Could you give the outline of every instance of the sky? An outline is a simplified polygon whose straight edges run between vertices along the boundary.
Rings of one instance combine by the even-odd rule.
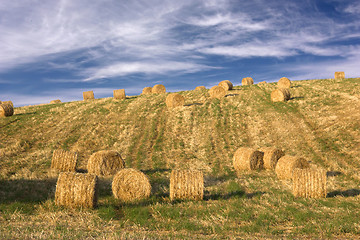
[[[114,89],[125,89],[126,95],[139,95],[144,87],[162,84],[171,92],[193,89],[197,86],[211,87],[223,80],[229,80],[239,86],[243,77],[252,77],[256,83],[261,81],[274,82],[283,77],[295,80],[333,78],[336,71],[345,71],[345,77],[359,77],[360,63],[360,0],[304,0],[300,1],[280,0],[130,0],[1,0],[0,5],[0,101],[12,100],[15,106],[21,106],[48,103],[52,100],[59,99],[64,102],[82,100],[82,91],[94,90],[95,98],[111,97]]]

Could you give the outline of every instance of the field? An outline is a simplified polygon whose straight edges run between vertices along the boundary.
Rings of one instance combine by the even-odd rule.
[[[270,92],[276,88],[276,83],[246,86],[235,86],[224,99],[209,99],[207,90],[178,92],[185,97],[185,106],[167,110],[165,103],[166,94],[132,96],[123,101],[110,98],[15,108],[15,114],[7,118],[0,118],[0,239],[80,239],[89,238],[112,239],[174,239],[193,239],[308,238],[360,238],[360,78],[340,80],[329,79],[293,81],[290,101],[274,103],[270,101]],[[149,177],[152,187],[152,193],[149,199],[130,204],[117,201],[111,194],[111,177],[101,177],[98,207],[94,209],[68,209],[54,205],[54,196],[58,172],[50,169],[53,150],[60,148],[77,152],[79,159],[77,167],[79,172],[86,172],[87,161],[92,153],[102,150],[116,150],[121,154],[127,166],[141,170]],[[235,151],[241,146],[257,148],[273,146],[283,149],[288,155],[300,156],[327,170],[328,192],[327,198],[321,199],[294,198],[291,192],[291,181],[278,180],[274,171],[264,170],[244,172],[237,177],[232,166],[232,158]],[[169,180],[171,169],[198,169],[204,172],[205,192],[203,201],[169,201]]]

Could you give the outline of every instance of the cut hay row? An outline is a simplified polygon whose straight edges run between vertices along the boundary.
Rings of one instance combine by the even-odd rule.
[[[125,90],[126,89],[119,89],[117,90],[113,90],[113,98],[116,99],[123,100],[121,99],[126,99]]]
[[[63,150],[62,149],[58,149],[53,152],[52,160],[51,164],[51,168],[63,171],[75,172],[76,170],[77,157],[77,153],[72,152]]]
[[[51,104],[61,103],[61,100],[57,99],[55,100],[51,100],[50,103]]]
[[[224,88],[219,86],[216,86],[212,87],[209,91],[210,98],[216,98],[220,99],[226,96],[226,92]]]
[[[267,147],[269,148],[261,148],[260,151],[262,151],[264,154],[263,158],[264,166],[265,169],[270,169],[274,170],[278,161],[281,157],[285,155],[285,153],[280,149],[272,147]]]
[[[254,80],[250,77],[245,77],[247,78],[243,78],[242,81],[242,85],[244,86],[249,85],[253,85],[254,84]]]
[[[204,183],[203,174],[201,171],[191,170],[172,170],[170,178],[170,197],[171,201],[176,199],[191,200],[202,200],[204,193]]]
[[[251,148],[242,147],[238,149],[237,149],[233,157],[233,165],[237,173],[243,170],[254,170],[263,168],[263,159],[264,153],[260,151],[255,150]]]
[[[226,80],[222,81],[217,85],[225,89],[225,91],[231,90],[233,89],[233,85],[229,80]]]
[[[94,95],[93,91],[85,91],[87,92],[83,92],[83,99],[86,100],[90,100],[95,99],[94,96]]]
[[[125,163],[118,152],[110,150],[103,150],[95,153],[91,155],[88,161],[87,168],[87,169],[90,174],[94,174],[100,176],[106,176],[113,175],[121,169],[125,167]]]
[[[280,78],[277,84],[277,87],[280,88],[287,88],[287,89],[291,87],[291,82],[288,78],[284,77],[281,77],[283,78]]]
[[[314,169],[310,168],[306,169],[301,169],[297,168],[299,169],[294,169],[293,174],[293,183],[292,187],[294,197],[315,198],[325,198],[327,194],[327,180],[326,171],[323,169]]]
[[[278,88],[280,89],[276,89],[271,92],[271,101],[276,102],[281,102],[288,101],[290,98],[290,93],[289,89],[283,88]]]
[[[293,175],[293,171],[297,168],[304,169],[310,168],[309,164],[305,159],[300,157],[292,156],[285,155],[279,159],[276,165],[275,170],[276,174],[279,179],[292,179]]]
[[[166,102],[166,106],[169,108],[173,108],[177,107],[184,106],[185,100],[185,99],[182,95],[175,93],[173,93],[168,95],[165,102]]]
[[[3,101],[0,105],[0,117],[9,117],[13,115],[14,113],[14,109],[12,105],[8,103],[4,102]]]

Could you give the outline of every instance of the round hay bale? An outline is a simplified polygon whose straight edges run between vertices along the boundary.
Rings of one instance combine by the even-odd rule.
[[[152,93],[160,94],[162,93],[166,93],[166,89],[164,85],[160,84],[155,85],[152,89]]]
[[[278,88],[280,89],[276,89],[271,92],[271,101],[276,102],[281,102],[288,101],[290,98],[290,93],[289,89],[285,88]]]
[[[12,105],[4,102],[3,101],[0,105],[0,117],[8,117],[13,115],[14,113],[14,109]]]
[[[151,94],[152,92],[152,87],[145,87],[142,91],[142,95]]]
[[[126,99],[125,90],[123,89],[119,89],[117,90],[113,90],[113,98],[116,99],[120,99],[118,100],[125,99]]]
[[[51,100],[50,103],[51,104],[61,103],[61,100],[57,99],[58,100]]]
[[[110,150],[103,150],[95,153],[91,155],[88,161],[87,168],[89,173],[94,174],[100,176],[106,176],[113,175],[121,169],[125,167],[125,163],[118,152]]]
[[[293,179],[292,188],[294,197],[317,198],[325,198],[327,194],[327,178],[325,169],[318,168],[300,169],[298,168],[293,170]]]
[[[175,93],[171,93],[173,94],[169,94],[166,99],[166,104],[168,108],[172,108],[182,106],[184,106],[185,100],[185,99],[182,95]]]
[[[218,98],[218,99],[222,98],[226,96],[226,92],[224,88],[219,86],[216,86],[212,87],[209,91],[210,97],[213,98]]]
[[[259,150],[263,152],[264,152],[263,163],[264,161],[264,168],[267,169],[275,169],[277,163],[280,158],[286,154],[281,150],[277,148],[267,147],[269,148],[263,148]]]
[[[114,197],[121,200],[125,202],[130,202],[150,197],[151,189],[151,185],[148,178],[145,174],[138,170],[130,168],[124,168],[117,172],[113,179],[112,186],[112,190]]]
[[[335,72],[335,76],[334,74],[335,79],[345,79],[345,73],[343,72]]]
[[[86,100],[90,100],[95,99],[94,96],[94,95],[93,91],[85,91],[87,92],[83,92],[83,99]]]
[[[202,91],[206,90],[206,87],[204,86],[199,86],[194,89],[197,91]]]
[[[13,102],[11,101],[3,101],[2,104],[8,104],[12,106],[14,108]]]
[[[97,176],[89,174],[67,172],[63,172],[59,174],[56,186],[55,197],[55,204],[59,206],[74,207],[83,207],[92,208],[96,207],[97,203],[98,184],[98,180]]]
[[[291,86],[291,82],[288,78],[284,77],[283,77],[281,78],[280,78],[277,84],[278,88],[290,88]]]
[[[296,168],[304,169],[311,168],[309,164],[305,159],[300,157],[292,156],[285,155],[279,159],[276,165],[275,170],[276,174],[279,179],[292,179],[293,175],[293,170]]]
[[[238,149],[237,149],[233,157],[233,165],[237,173],[238,172],[244,170],[252,170],[261,169],[263,166],[263,157],[264,153],[260,151],[255,150],[251,148],[242,147]]]
[[[221,81],[218,85],[218,86],[223,87],[226,91],[234,89],[233,88],[233,84],[228,80],[223,80],[225,81]]]
[[[75,172],[76,170],[77,157],[77,153],[72,152],[63,150],[62,149],[58,149],[53,152],[52,160],[51,164],[51,168],[63,171]]]
[[[242,79],[242,84],[243,86],[248,85],[253,85],[254,83],[253,79],[251,77],[247,77]]]
[[[175,199],[201,200],[203,199],[204,191],[204,180],[202,171],[192,170],[172,170],[170,178],[170,197],[171,201]]]

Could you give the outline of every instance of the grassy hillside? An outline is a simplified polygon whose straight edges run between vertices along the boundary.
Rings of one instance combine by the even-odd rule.
[[[133,96],[125,100],[115,100],[111,98],[16,108],[14,116],[0,119],[0,238],[84,238],[88,237],[105,238],[191,238],[207,238],[295,237],[351,237],[360,236],[358,216],[360,212],[360,130],[360,78],[342,80],[326,79],[293,82],[291,101],[276,103],[270,102],[270,92],[277,87],[275,83],[249,86],[236,86],[224,99],[209,99],[206,91],[188,91],[180,92],[186,99],[186,106],[168,110],[165,103],[166,94]],[[79,160],[77,168],[84,173],[89,155],[100,150],[115,150],[122,154],[127,166],[139,169],[149,176],[153,189],[152,198],[132,205],[115,201],[111,192],[111,178],[101,178],[100,187],[99,207],[94,210],[79,209],[73,210],[57,207],[53,204],[57,172],[50,170],[52,152],[59,148],[78,152]],[[255,147],[275,146],[283,149],[287,154],[301,156],[314,164],[324,167],[328,172],[328,198],[320,200],[294,198],[291,193],[291,182],[278,180],[273,171],[244,172],[242,176],[236,177],[232,164],[233,153],[241,146]],[[205,173],[205,200],[201,202],[169,202],[169,175],[173,168],[200,169]]]

